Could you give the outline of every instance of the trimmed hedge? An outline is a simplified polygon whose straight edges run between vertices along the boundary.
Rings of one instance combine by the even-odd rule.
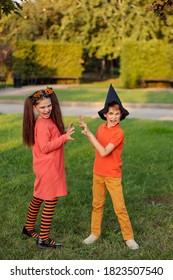
[[[46,42],[38,41],[34,42],[28,41],[20,41],[17,45],[13,54],[14,66],[14,73],[20,74],[23,80],[27,80],[27,77],[36,76],[55,76],[68,77],[66,76],[80,77],[82,73],[83,68],[81,64],[82,60],[82,48],[79,44],[63,43],[64,44],[53,42]]]
[[[12,56],[13,60],[13,70],[15,74],[20,74],[22,78],[22,80],[25,79],[33,74],[35,74],[34,69],[35,71],[34,65],[35,67],[34,58],[34,46],[32,42],[30,41],[20,41],[17,46],[16,46]]]
[[[154,40],[138,42],[131,39],[126,39],[122,47],[121,56],[121,79],[124,87],[131,88],[138,86],[138,78],[168,78],[172,79],[173,75],[173,59],[172,61],[173,53],[173,45],[167,44],[160,40]]]

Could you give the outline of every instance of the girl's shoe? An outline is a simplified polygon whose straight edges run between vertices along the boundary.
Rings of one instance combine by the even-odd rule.
[[[28,237],[37,238],[39,237],[37,236],[39,236],[35,230],[36,229],[31,230],[27,230],[26,227],[24,227],[22,233],[24,235]]]
[[[98,236],[95,236],[92,234],[90,235],[84,240],[83,241],[84,244],[91,244],[95,242],[98,238]]]
[[[125,241],[126,245],[130,248],[129,249],[135,250],[139,249],[139,246],[134,239],[133,240],[129,240]]]
[[[46,241],[40,238],[38,238],[37,241],[37,246],[41,248],[56,248],[64,246],[61,244],[59,244],[54,241],[50,239],[46,240]]]

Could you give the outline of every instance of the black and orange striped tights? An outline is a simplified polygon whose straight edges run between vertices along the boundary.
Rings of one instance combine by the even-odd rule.
[[[41,220],[40,232],[39,237],[44,240],[46,241],[49,240],[50,230],[51,225],[55,207],[56,207],[57,203],[57,199],[53,200],[46,200],[42,211]],[[40,209],[41,205],[44,200],[34,197],[33,197],[31,202],[30,203],[28,211],[27,219],[26,224],[25,226],[28,231],[35,229],[34,228],[38,213]],[[38,234],[36,233],[35,233],[36,235]]]

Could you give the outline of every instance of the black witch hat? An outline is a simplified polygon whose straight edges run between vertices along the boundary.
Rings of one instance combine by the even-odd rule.
[[[121,120],[125,119],[126,116],[130,114],[129,113],[123,106],[117,94],[112,85],[112,83],[109,88],[109,89],[105,103],[104,108],[99,111],[98,113],[100,117],[104,120],[106,120],[105,116],[104,118],[104,113],[107,113],[108,112],[108,108],[109,104],[113,102],[117,103],[120,107],[120,109],[122,113],[121,117],[120,121]]]

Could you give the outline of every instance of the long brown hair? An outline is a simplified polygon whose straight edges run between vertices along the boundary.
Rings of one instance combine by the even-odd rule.
[[[62,135],[63,133],[64,135],[65,131],[62,115],[60,105],[57,97],[55,93],[52,93],[50,97],[51,97],[52,107],[51,117],[54,123],[55,123],[59,130]]]
[[[47,95],[44,90],[40,91],[45,94],[41,95],[38,99],[37,96],[35,99],[34,94],[26,98],[24,105],[23,122],[23,130],[22,134],[23,138],[23,144],[29,147],[33,146],[34,144],[34,131],[36,119],[34,113],[33,106],[38,104],[43,98],[49,98],[51,99],[52,107],[52,111],[50,117],[58,128],[61,134],[65,133],[64,123],[63,122],[62,115],[58,99],[55,93],[53,91],[52,94]]]

